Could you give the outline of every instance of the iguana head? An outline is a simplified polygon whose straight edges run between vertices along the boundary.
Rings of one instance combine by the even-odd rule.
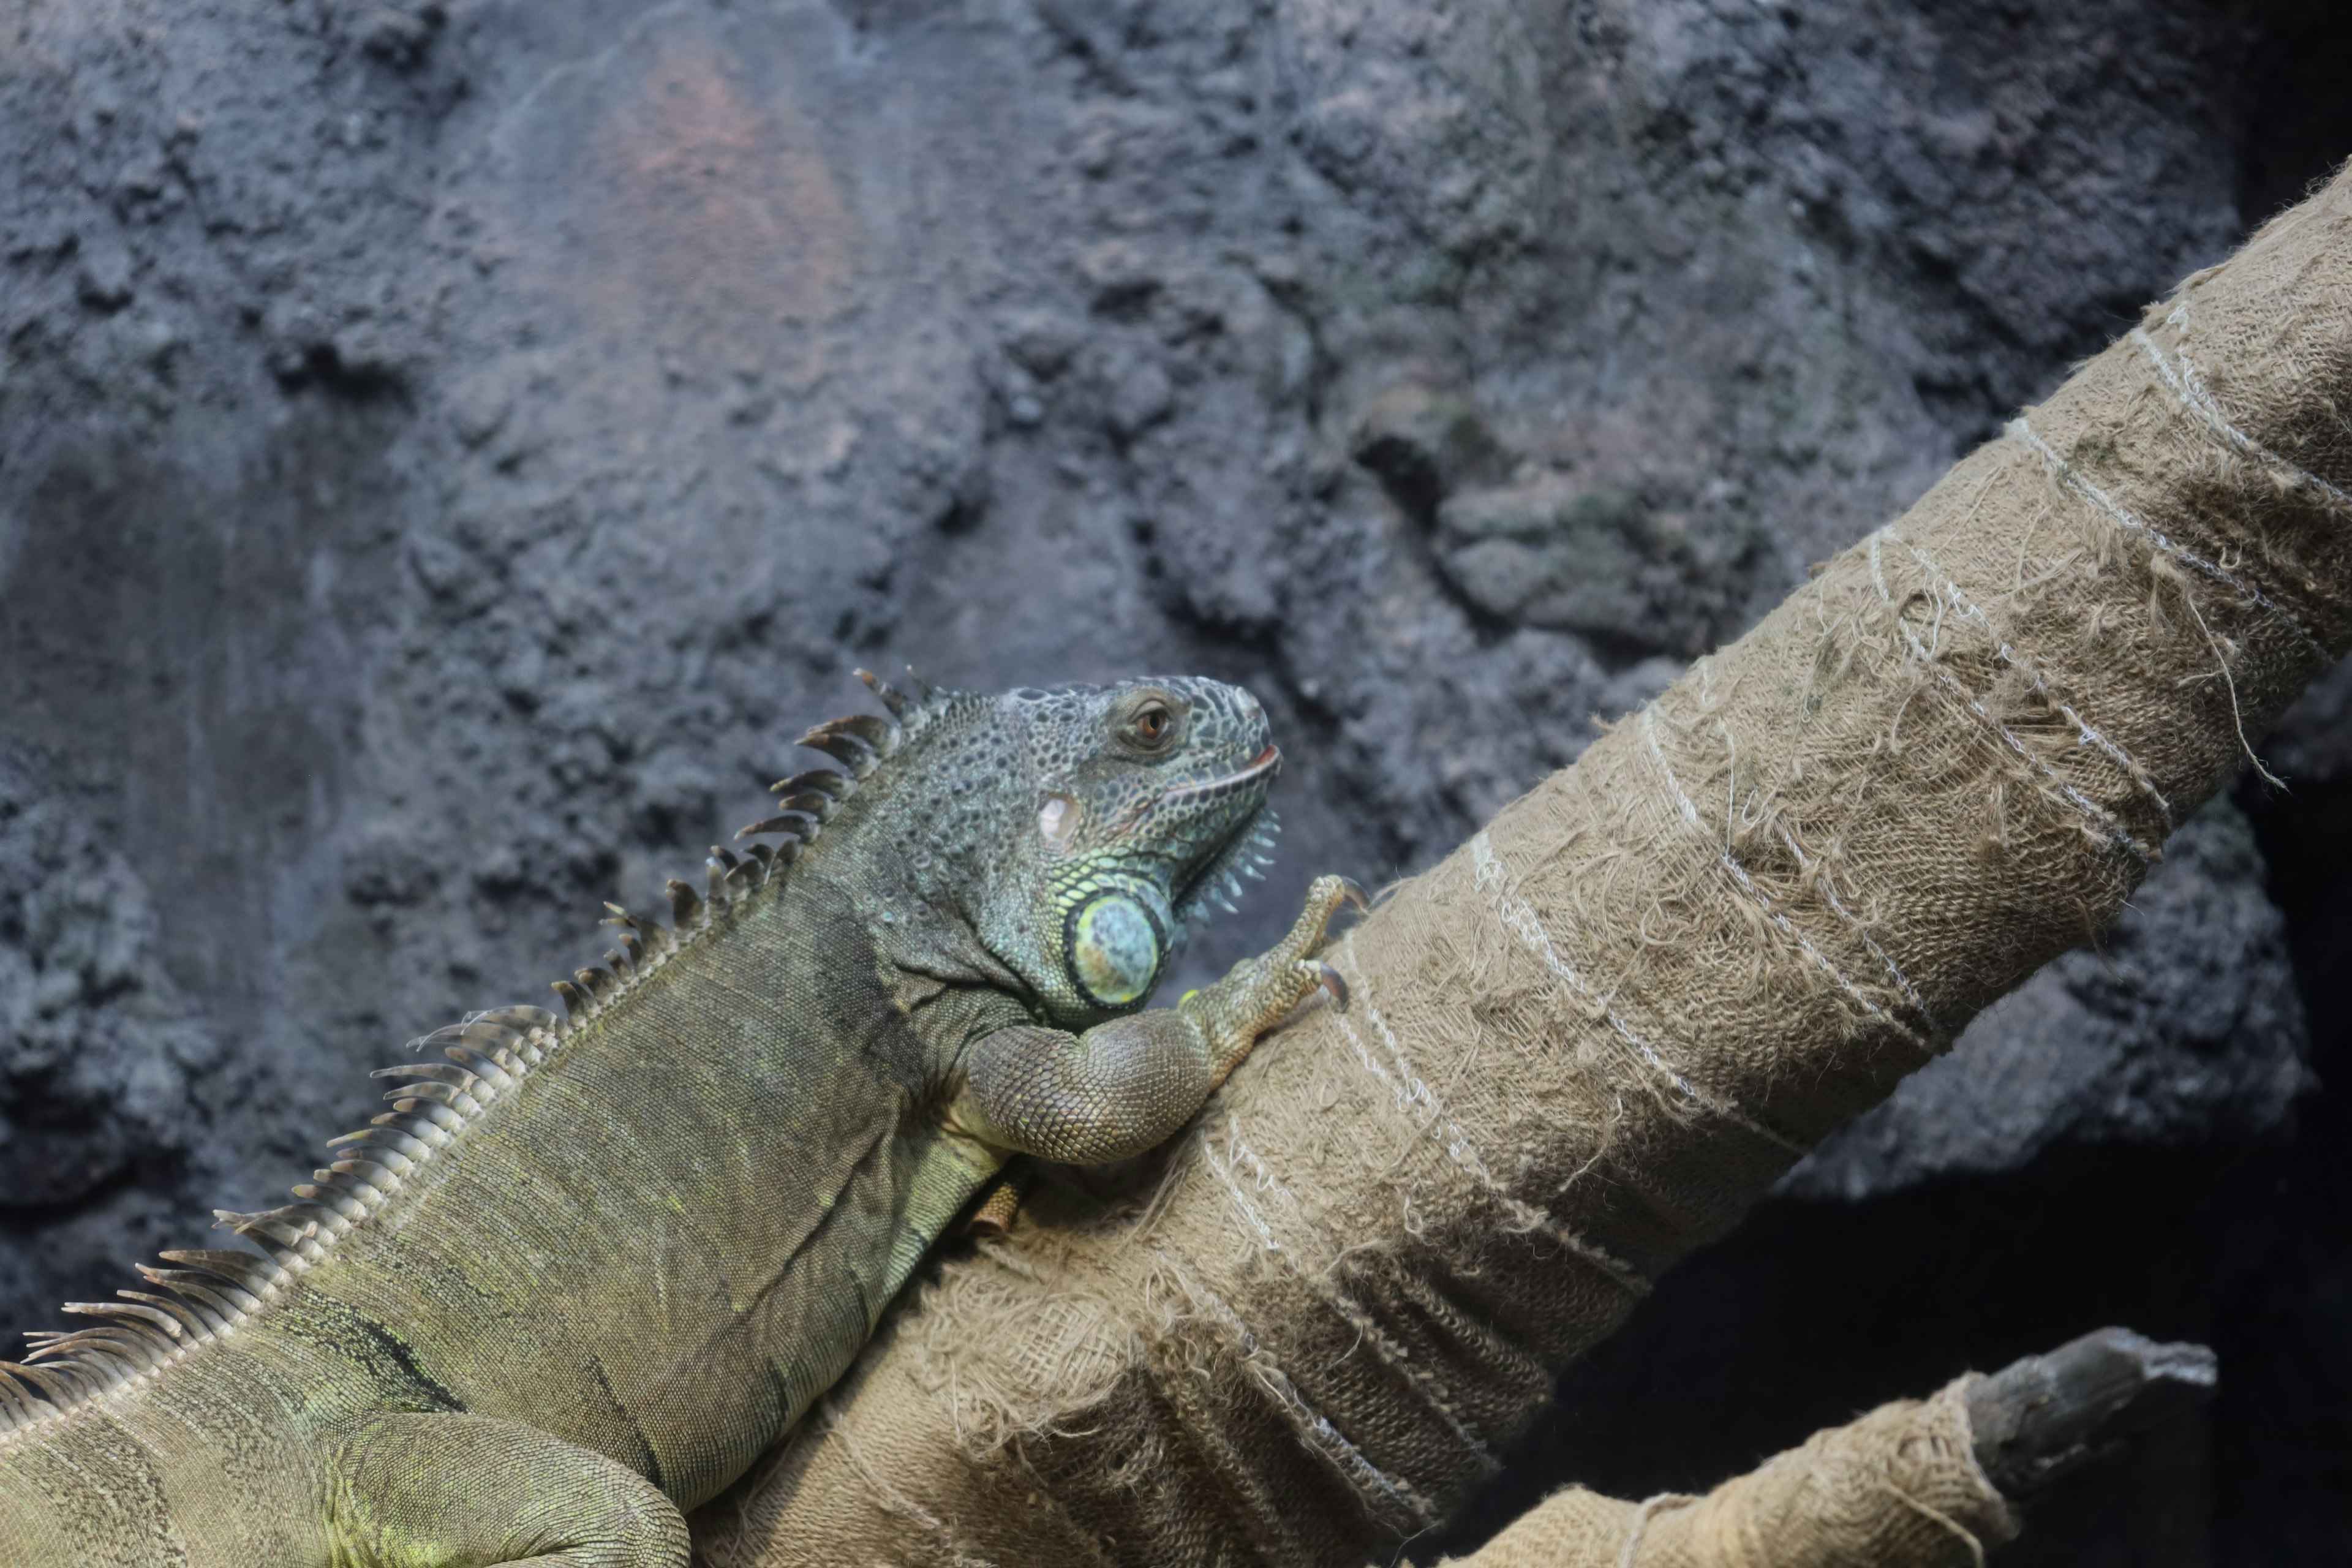
[[[983,942],[1030,983],[1057,1021],[1076,1025],[1137,1007],[1148,999],[1204,899],[1231,894],[1235,875],[1253,868],[1273,826],[1265,799],[1281,763],[1260,703],[1242,689],[1200,678],[1155,678],[1108,686],[1018,689],[994,698],[983,725],[1001,735],[1020,784],[994,794],[1005,817],[975,913]]]

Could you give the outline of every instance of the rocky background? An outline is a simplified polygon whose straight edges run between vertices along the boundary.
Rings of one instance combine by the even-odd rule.
[[[2326,0],[12,0],[0,23],[0,1322],[34,1327],[230,1207],[259,1207],[373,1107],[363,1071],[465,1008],[522,999],[593,952],[598,900],[640,903],[757,808],[802,725],[852,706],[856,663],[980,688],[1176,668],[1246,681],[1269,705],[1290,761],[1274,887],[1194,946],[1202,971],[1269,936],[1315,870],[1380,881],[1424,865],[1841,546],[1887,517],[2158,294],[2352,153],[2352,16]],[[1430,1557],[1571,1477],[1629,1495],[1705,1485],[1871,1403],[2116,1321],[2221,1349],[2219,1404],[2044,1505],[2011,1563],[2294,1564],[2352,1560],[2352,1144],[2344,956],[2352,945],[2352,677],[2341,671],[2267,747],[2291,793],[2243,790],[2195,822],[2103,949],[2065,958],[1793,1175],[1740,1234],[1675,1273],[1625,1332],[1577,1369],[1515,1467]]]

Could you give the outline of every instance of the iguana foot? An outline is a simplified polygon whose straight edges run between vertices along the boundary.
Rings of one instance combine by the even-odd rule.
[[[1328,939],[1328,924],[1343,904],[1368,908],[1363,889],[1346,878],[1326,875],[1310,884],[1304,910],[1287,934],[1270,951],[1235,964],[1226,976],[1209,986],[1184,994],[1177,1010],[1202,1032],[1213,1050],[1214,1081],[1221,1083],[1264,1034],[1274,1027],[1318,988],[1329,992],[1336,1005],[1346,1006],[1348,992],[1336,969],[1315,959]]]

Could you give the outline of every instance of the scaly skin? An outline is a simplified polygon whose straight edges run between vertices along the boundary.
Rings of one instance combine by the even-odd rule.
[[[709,906],[674,883],[675,931],[622,916],[622,948],[564,989],[570,1017],[504,1008],[427,1038],[450,1059],[398,1069],[394,1108],[280,1211],[223,1218],[268,1253],[169,1253],[150,1290],[85,1310],[100,1325],[48,1342],[22,1368],[0,1363],[0,1562],[11,1568],[465,1568],[491,1564],[684,1568],[682,1513],[728,1485],[840,1375],[929,1246],[1014,1153],[1091,1163],[1146,1150],[1182,1125],[1260,1036],[1331,976],[1313,957],[1346,884],[1324,878],[1285,942],[1171,1008],[1139,1013],[1190,918],[1261,846],[1263,802],[1278,762],[1255,701],[1234,688],[1181,679],[986,697],[881,693],[899,721],[841,720],[809,737],[846,768],[786,781],[778,850],[715,858]]]

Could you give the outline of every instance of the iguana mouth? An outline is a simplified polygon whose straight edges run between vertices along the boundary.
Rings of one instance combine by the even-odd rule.
[[[1175,785],[1131,808],[1111,831],[1111,837],[1120,837],[1135,829],[1146,817],[1171,805],[1213,800],[1243,791],[1277,773],[1282,760],[1278,747],[1270,742],[1256,757],[1234,773],[1201,781]]]
[[[1234,773],[1198,783],[1177,785],[1162,793],[1154,805],[1164,805],[1186,800],[1213,798],[1233,793],[1278,771],[1282,760],[1278,747],[1269,742],[1258,756]]]

